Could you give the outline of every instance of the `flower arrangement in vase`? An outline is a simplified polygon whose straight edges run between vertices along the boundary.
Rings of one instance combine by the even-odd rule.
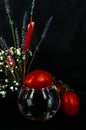
[[[31,46],[31,42],[34,31],[35,25],[35,23],[33,19],[33,12],[35,4],[35,0],[32,1],[31,11],[30,14],[30,18],[29,23],[27,20],[28,14],[26,10],[23,19],[21,31],[21,37],[19,37],[19,30],[17,26],[16,28],[14,22],[11,17],[11,12],[8,0],[4,0],[4,4],[7,16],[9,21],[10,27],[12,34],[11,34],[13,39],[13,43],[10,48],[5,40],[1,35],[0,38],[0,75],[4,75],[0,77],[0,93],[4,98],[6,95],[6,89],[9,88],[13,91],[19,90],[18,89],[22,82],[24,77],[29,73],[30,69],[31,66],[37,52],[40,46],[40,45],[45,37],[48,30],[50,24],[53,18],[53,16],[50,17],[46,24],[40,39],[36,47],[35,46],[33,53],[30,47]],[[20,44],[20,38],[22,42]],[[28,60],[31,59],[31,61]]]

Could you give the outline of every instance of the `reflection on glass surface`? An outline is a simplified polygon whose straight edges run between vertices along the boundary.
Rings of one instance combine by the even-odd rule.
[[[51,118],[55,115],[59,108],[60,104],[60,99],[59,94],[55,85],[52,84],[52,86],[40,89],[30,89],[24,86],[22,86],[18,96],[18,105],[19,109],[22,114],[23,115],[27,118],[31,120],[43,120],[43,121],[47,120]]]

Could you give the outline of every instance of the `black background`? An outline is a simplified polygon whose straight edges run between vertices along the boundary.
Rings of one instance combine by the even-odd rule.
[[[72,118],[67,117],[60,111],[57,113],[55,117],[47,122],[35,122],[29,121],[23,117],[22,116],[19,111],[17,105],[17,95],[15,94],[9,94],[7,98],[5,99],[0,98],[0,110],[1,126],[2,130],[3,130],[6,126],[8,130],[13,129],[13,130],[22,129],[33,129],[31,128],[38,129],[51,129],[71,129],[82,128],[86,125],[84,123],[85,119],[86,111],[85,113],[86,105],[85,107],[86,101],[86,64],[85,60],[86,54],[86,1],[84,0],[51,0],[37,0],[35,6],[33,18],[35,22],[36,34],[36,40],[40,39],[40,37],[42,33],[43,28],[44,28],[46,23],[50,16],[54,16],[53,20],[46,37],[41,46],[38,53],[37,53],[31,69],[33,69],[32,70],[41,68],[51,72],[54,75],[59,79],[63,80],[64,82],[69,84],[71,88],[73,88],[76,92],[80,98],[81,104],[80,111],[78,115],[76,117]],[[30,12],[31,2],[31,0],[9,0],[10,4],[13,18],[16,26],[20,29],[22,24],[22,20],[24,12],[27,8],[28,12]],[[12,39],[10,33],[10,29],[8,23],[8,19],[6,15],[5,14],[4,4],[3,0],[0,0],[0,33],[7,41],[10,46],[12,43]]]

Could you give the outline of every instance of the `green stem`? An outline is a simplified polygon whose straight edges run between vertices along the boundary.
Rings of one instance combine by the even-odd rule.
[[[33,61],[35,57],[37,50],[38,47],[39,49],[40,44],[41,44],[43,39],[41,39],[38,44],[36,49],[35,50],[32,57],[31,61],[29,65],[27,73],[28,72],[29,72]]]
[[[31,14],[30,22],[32,22],[32,16]]]
[[[12,71],[10,67],[8,66],[11,73],[14,79],[16,80],[16,76],[15,75]]]
[[[24,69],[23,78],[24,78],[26,71],[26,50],[24,56],[25,56],[24,63]]]
[[[16,42],[14,30],[13,24],[10,24],[12,33],[14,45],[15,49],[16,47]],[[9,21],[12,21],[11,18],[10,14],[8,14]]]
[[[9,65],[8,66],[10,71],[14,79],[16,80],[16,76],[15,75],[12,71]]]
[[[22,69],[22,63],[18,63],[19,68],[20,72],[19,70],[20,74],[21,78],[22,76],[22,72],[23,74]]]
[[[17,79],[17,81],[20,81],[20,77],[18,72],[17,72],[16,68],[14,68]]]
[[[63,88],[64,88],[66,92],[69,91],[70,91],[69,85],[64,83],[62,80],[58,80],[58,84],[59,82]]]

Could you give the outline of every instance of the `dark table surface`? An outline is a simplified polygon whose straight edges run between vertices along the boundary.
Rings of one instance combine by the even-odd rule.
[[[62,130],[60,129],[72,130],[79,129],[77,128],[83,129],[85,127],[86,129],[86,122],[85,124],[86,116],[86,92],[77,92],[78,95],[80,99],[80,107],[79,112],[76,116],[72,117],[69,117],[65,116],[61,110],[62,109],[59,109],[55,116],[51,119],[47,121],[43,122],[44,121],[32,121],[26,118],[22,115],[21,114],[18,108],[17,101],[17,95],[15,95],[9,98],[10,97],[8,97],[4,99],[1,98],[0,101],[0,130],[5,130],[3,129],[10,130],[22,130],[20,129],[24,130],[28,129],[30,130],[35,129],[39,130],[44,129],[53,129],[51,130],[57,129]]]

